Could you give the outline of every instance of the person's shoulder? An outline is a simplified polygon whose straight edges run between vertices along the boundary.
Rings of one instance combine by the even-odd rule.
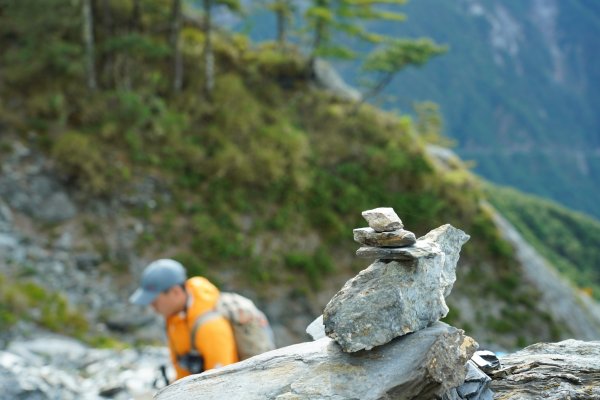
[[[206,278],[202,276],[195,276],[188,279],[185,284],[187,289],[191,290],[192,295],[193,295],[200,291],[210,293],[208,294],[213,294],[214,292],[218,293],[219,291],[215,285],[210,281]]]
[[[188,279],[186,283],[186,289],[191,297],[191,300],[188,311],[190,317],[194,319],[198,317],[202,314],[215,309],[220,295],[218,288],[207,279],[200,276],[199,276]]]

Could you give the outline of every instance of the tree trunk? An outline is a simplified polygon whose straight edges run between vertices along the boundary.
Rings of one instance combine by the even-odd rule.
[[[102,0],[102,17],[103,23],[107,31],[112,34],[114,29],[114,27],[111,9],[110,2],[110,0]]]
[[[286,41],[286,18],[287,20],[286,11],[286,4],[284,4],[285,0],[279,0],[279,6],[276,13],[277,38],[279,45],[282,49],[285,47]]]
[[[204,69],[205,67],[204,91],[207,98],[211,99],[214,87],[214,56],[212,46],[211,11],[213,0],[203,0],[205,22],[204,23],[205,44],[204,49]]]
[[[180,45],[181,17],[181,0],[173,0],[172,5],[171,28],[171,44],[173,55],[173,89],[176,93],[181,91],[183,82],[183,70],[182,57]]]
[[[102,1],[98,4],[96,24],[99,35],[102,39],[100,40],[107,40],[115,35],[115,25],[110,4],[110,0],[100,0]],[[104,86],[110,87],[115,86],[111,79],[114,62],[114,54],[111,52],[104,52],[98,60],[98,76]]]
[[[85,46],[85,62],[87,77],[87,85],[89,89],[93,91],[97,89],[97,83],[95,65],[95,56],[94,35],[93,31],[94,25],[91,0],[83,0],[82,5],[83,31],[83,39]]]
[[[133,7],[129,23],[129,28],[130,32],[136,32],[140,30],[141,24],[141,7],[140,0],[134,0],[133,3]]]
[[[327,28],[326,22],[322,18],[318,17],[315,22],[314,33],[312,48],[311,54],[309,60],[309,70],[312,75],[314,68],[318,50],[322,44],[325,36],[325,32]],[[328,5],[325,0],[317,0],[317,6],[322,7],[327,7]]]

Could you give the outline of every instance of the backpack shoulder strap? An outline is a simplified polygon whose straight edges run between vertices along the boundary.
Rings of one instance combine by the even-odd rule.
[[[221,313],[215,310],[210,310],[198,316],[194,322],[193,326],[191,330],[191,347],[190,345],[191,350],[196,350],[199,354],[199,350],[195,344],[195,339],[197,331],[203,324],[211,320],[221,317]]]

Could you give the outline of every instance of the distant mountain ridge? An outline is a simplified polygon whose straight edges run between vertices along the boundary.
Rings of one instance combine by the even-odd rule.
[[[400,37],[428,36],[449,46],[449,53],[433,60],[420,70],[410,69],[399,74],[386,92],[396,98],[386,107],[408,109],[413,101],[433,100],[439,104],[446,123],[446,134],[457,140],[457,152],[463,159],[476,161],[475,172],[497,183],[508,185],[555,200],[571,208],[600,217],[598,181],[600,177],[600,119],[596,106],[600,101],[597,89],[600,83],[599,59],[596,55],[600,26],[600,3],[588,1],[527,0],[523,1],[465,0],[451,2],[436,0],[420,0],[407,3],[403,10],[408,16],[405,23],[380,27],[386,31]],[[341,71],[351,82],[355,72],[348,66]]]

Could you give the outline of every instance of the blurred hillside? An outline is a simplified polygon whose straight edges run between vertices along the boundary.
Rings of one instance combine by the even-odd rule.
[[[597,108],[600,79],[596,50],[600,27],[600,5],[595,1],[481,0],[442,1],[438,0],[408,1],[404,9],[408,19],[402,24],[377,23],[378,31],[403,37],[427,36],[449,47],[447,55],[435,59],[419,69],[408,69],[394,80],[380,99],[387,108],[409,110],[414,101],[431,100],[439,104],[446,124],[446,134],[457,141],[456,151],[463,159],[475,161],[475,172],[496,183],[515,187],[525,192],[538,195],[598,218],[600,214],[598,183],[600,179],[600,120]],[[344,76],[355,84],[356,66],[341,64]]]
[[[368,265],[354,256],[357,244],[352,241],[352,229],[366,225],[360,211],[382,206],[394,207],[406,227],[420,236],[447,222],[471,235],[461,254],[457,283],[448,301],[451,311],[446,321],[464,329],[484,346],[510,350],[530,343],[572,337],[576,328],[553,313],[551,304],[543,304],[541,289],[523,277],[523,267],[496,224],[481,182],[458,157],[440,157],[427,151],[431,143],[444,143],[435,107],[421,108],[418,116],[400,115],[336,96],[317,84],[307,56],[291,47],[283,50],[273,43],[252,43],[245,35],[215,30],[212,39],[216,74],[212,92],[206,93],[207,73],[203,57],[207,36],[200,19],[182,19],[181,42],[175,47],[168,34],[173,11],[167,1],[99,2],[86,14],[85,2],[52,0],[52,14],[25,2],[0,1],[0,124],[2,175],[0,179],[0,251],[0,320],[5,341],[38,327],[64,332],[98,345],[115,345],[115,340],[132,344],[160,340],[161,331],[156,319],[125,303],[146,263],[157,257],[171,257],[183,262],[191,274],[204,274],[222,289],[239,291],[256,300],[273,322],[280,346],[304,340],[304,329],[346,280]],[[597,267],[597,252],[579,258],[576,246],[568,259],[583,272]],[[173,84],[175,55],[180,53],[183,78],[180,88]],[[591,295],[597,295],[598,275],[590,275],[590,282],[575,281]],[[596,226],[584,226],[580,243],[597,236]],[[89,65],[91,36],[96,51]],[[97,17],[91,27],[89,15]]]

